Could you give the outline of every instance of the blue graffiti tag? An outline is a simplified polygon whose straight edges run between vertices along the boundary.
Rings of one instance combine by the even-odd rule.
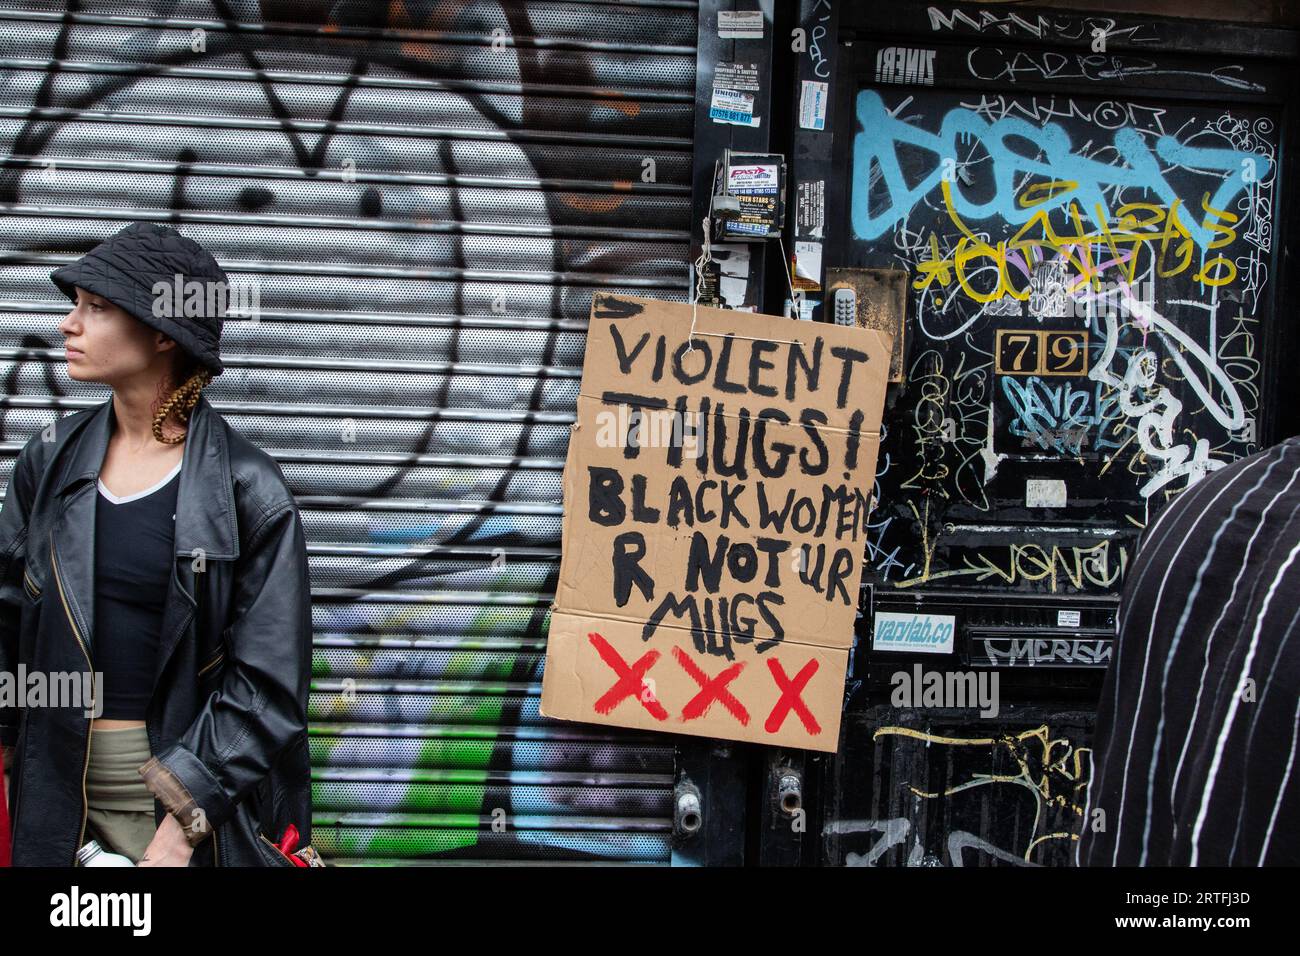
[[[1120,443],[1107,433],[1106,425],[1120,420],[1122,416],[1118,398],[1099,383],[1090,383],[1090,388],[1077,388],[1071,383],[1048,382],[1032,375],[1022,380],[1009,376],[1001,378],[1002,389],[1015,415],[1007,427],[1009,433],[1041,448],[1077,456],[1091,442],[1097,450],[1119,447]]]
[[[861,239],[875,239],[905,220],[916,204],[937,188],[958,160],[958,141],[967,149],[978,139],[989,156],[994,193],[987,202],[973,202],[949,175],[954,210],[966,221],[997,217],[1010,224],[1023,224],[1045,209],[1061,209],[1073,204],[1100,229],[1111,220],[1105,191],[1128,187],[1147,192],[1168,207],[1190,237],[1204,250],[1220,233],[1203,222],[1187,221],[1201,211],[1201,196],[1181,197],[1164,175],[1162,164],[1223,177],[1209,204],[1213,210],[1228,210],[1235,199],[1268,175],[1272,162],[1262,154],[1232,149],[1197,147],[1164,134],[1155,141],[1155,154],[1136,130],[1124,128],[1114,132],[1113,150],[1124,162],[1111,165],[1075,152],[1067,131],[1055,122],[1039,126],[1013,116],[990,122],[965,107],[949,110],[937,135],[894,117],[876,92],[864,89],[857,96],[857,114],[861,129],[854,139],[851,222],[854,233]],[[935,167],[909,188],[898,154],[900,144],[933,153]],[[1022,207],[1017,200],[1016,184],[1047,180],[1063,184],[1042,202]],[[886,203],[873,215],[870,197],[883,186]],[[873,164],[878,165],[880,180],[872,189]]]

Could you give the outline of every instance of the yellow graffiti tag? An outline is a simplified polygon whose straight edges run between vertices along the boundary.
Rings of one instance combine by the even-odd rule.
[[[1050,209],[1040,209],[1009,239],[992,244],[964,223],[954,206],[951,183],[944,181],[941,186],[946,214],[961,235],[949,256],[941,252],[938,234],[930,233],[928,258],[917,264],[913,288],[923,291],[933,286],[947,290],[954,284],[971,300],[982,305],[1004,298],[1026,301],[1032,293],[1028,274],[1036,263],[1061,255],[1078,276],[1067,291],[1074,292],[1085,287],[1099,289],[1104,275],[1113,270],[1131,284],[1139,274],[1139,261],[1144,251],[1154,256],[1154,274],[1161,279],[1184,274],[1195,267],[1197,247],[1184,222],[1181,203],[1175,199],[1167,208],[1155,203],[1127,203],[1118,207],[1113,222],[1100,206],[1093,212],[1101,227],[1092,231],[1085,227],[1077,202],[1068,203],[1065,216],[1073,228],[1053,226]],[[1201,225],[1216,236],[1206,246],[1210,251],[1235,242],[1237,214],[1210,206],[1208,192],[1200,200],[1205,216]],[[1238,272],[1234,263],[1220,254],[1204,260],[1191,278],[1208,286],[1222,286],[1234,280]],[[1029,209],[1076,185],[1067,181],[1052,181],[1028,186],[1018,199],[1021,206]],[[1093,247],[1109,251],[1109,261],[1101,263],[1094,260]]]

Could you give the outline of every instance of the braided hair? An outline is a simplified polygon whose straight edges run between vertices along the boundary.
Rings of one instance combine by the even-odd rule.
[[[176,358],[170,378],[160,381],[160,395],[168,383],[175,381],[182,382],[162,402],[152,424],[152,431],[157,441],[166,444],[177,444],[184,440],[185,434],[170,438],[163,437],[162,425],[173,412],[181,422],[188,422],[189,414],[197,402],[201,390],[213,377],[212,372],[178,346],[175,350]]]

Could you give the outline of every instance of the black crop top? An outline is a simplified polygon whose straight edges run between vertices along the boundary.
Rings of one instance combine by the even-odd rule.
[[[92,651],[96,669],[103,673],[103,709],[100,717],[142,721],[152,694],[154,673],[161,636],[162,615],[173,571],[175,516],[181,466],[179,462],[168,476],[150,489],[118,499],[100,482],[96,505],[94,634]]]

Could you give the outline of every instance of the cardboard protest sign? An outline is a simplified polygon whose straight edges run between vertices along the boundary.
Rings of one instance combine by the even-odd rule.
[[[830,751],[836,750],[848,652],[852,644],[891,345],[884,332],[701,307],[686,305],[600,294],[593,302],[579,401],[564,473],[563,549],[559,583],[551,614],[541,706],[543,716]]]

